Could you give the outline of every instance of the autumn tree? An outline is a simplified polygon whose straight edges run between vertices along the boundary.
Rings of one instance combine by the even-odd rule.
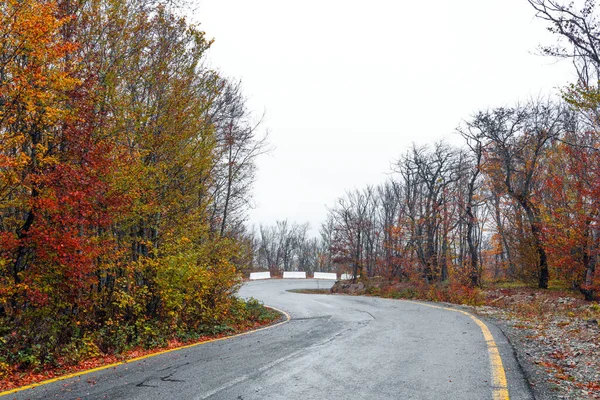
[[[544,197],[543,214],[545,218],[545,239],[548,246],[549,257],[564,280],[574,288],[580,290],[588,300],[593,300],[600,284],[596,271],[600,246],[600,231],[599,226],[600,218],[600,181],[599,170],[600,152],[593,149],[598,146],[596,134],[591,132],[569,133],[565,139],[570,142],[575,142],[585,146],[574,146],[561,143],[553,149],[544,178],[547,191]]]
[[[240,281],[235,264],[247,262],[248,246],[238,225],[244,212],[233,200],[235,187],[249,197],[249,174],[234,169],[243,164],[250,172],[261,141],[253,139],[242,119],[230,126],[234,141],[220,141],[223,126],[213,119],[216,101],[222,96],[224,79],[204,66],[203,60],[211,42],[204,33],[173,12],[169,5],[143,0],[88,0],[80,2],[27,0],[2,2],[0,13],[3,33],[0,37],[0,336],[0,363],[30,367],[57,360],[66,350],[74,363],[78,355],[119,352],[133,345],[154,345],[177,335],[201,334],[244,319],[243,305],[234,295]],[[225,162],[229,201],[219,227],[214,226],[215,184],[222,179],[224,153],[233,155]],[[235,105],[244,108],[244,101],[238,89]],[[229,226],[240,235],[224,235]]]
[[[414,147],[398,164],[396,168],[402,176],[406,193],[406,201],[414,248],[422,265],[424,277],[428,283],[437,280],[446,280],[448,276],[448,270],[449,232],[451,228],[451,214],[454,213],[451,191],[459,176],[459,171],[456,164],[458,152],[443,143],[437,143],[431,152],[425,147]]]
[[[521,207],[525,214],[532,235],[533,247],[538,257],[539,275],[538,284],[540,288],[548,288],[549,270],[547,255],[543,241],[539,196],[541,181],[540,169],[546,161],[547,149],[564,131],[569,115],[563,106],[551,102],[531,101],[525,105],[512,108],[502,108],[479,113],[475,118],[473,123],[484,141],[485,153],[485,172],[497,185]]]
[[[400,277],[403,272],[403,266],[404,256],[406,249],[406,242],[402,241],[403,220],[406,208],[403,199],[403,190],[402,185],[397,181],[391,179],[376,188],[380,206],[378,209],[378,215],[379,231],[382,235],[381,242],[382,259],[379,261],[382,265],[384,275],[391,277]]]
[[[472,286],[479,286],[481,278],[481,272],[479,266],[479,245],[482,241],[477,238],[476,231],[478,226],[476,217],[477,211],[483,204],[481,193],[482,185],[481,173],[484,149],[483,144],[483,135],[479,127],[476,123],[466,122],[465,126],[457,129],[466,142],[469,152],[466,160],[461,165],[461,177],[465,179],[464,185],[462,210],[463,220],[466,224],[466,230],[465,235],[468,248],[469,267],[470,271],[469,275]]]

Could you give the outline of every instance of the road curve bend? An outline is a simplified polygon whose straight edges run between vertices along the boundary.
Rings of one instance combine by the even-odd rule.
[[[240,291],[240,296],[257,298],[265,303],[289,313],[291,320],[286,324],[249,334],[176,351],[11,394],[6,398],[27,399],[214,399],[303,399],[429,399],[469,400],[534,399],[515,359],[511,346],[498,328],[459,310],[453,310],[433,304],[365,297],[301,294],[287,291],[299,288],[329,288],[333,282],[310,280],[266,280],[246,283]]]

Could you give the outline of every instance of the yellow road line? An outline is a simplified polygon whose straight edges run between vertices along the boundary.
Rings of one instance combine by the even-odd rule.
[[[465,311],[448,307],[442,307],[415,301],[405,300],[405,301],[429,307],[461,313],[469,317],[478,325],[482,332],[486,343],[490,361],[492,380],[492,384],[493,400],[510,400],[507,383],[506,375],[501,357],[496,343],[488,327],[479,319],[473,315]]]
[[[160,355],[180,350],[202,345],[209,343],[230,339],[269,329],[282,325],[290,321],[291,317],[287,312],[270,306],[264,306],[279,312],[285,316],[286,320],[276,324],[226,337],[218,338],[170,349],[165,350],[119,362],[110,364],[87,370],[77,372],[50,379],[36,383],[1,392],[0,393],[0,397],[19,392],[29,389],[48,384],[59,381],[81,376],[130,363],[138,361]]]

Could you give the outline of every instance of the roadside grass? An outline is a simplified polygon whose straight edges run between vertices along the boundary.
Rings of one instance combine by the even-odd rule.
[[[75,358],[67,356],[56,361],[56,365],[33,368],[23,368],[19,366],[0,362],[0,392],[5,391],[55,378],[112,364],[123,363],[133,359],[183,347],[210,341],[247,332],[274,324],[284,319],[284,315],[277,311],[264,305],[255,299],[250,299],[246,301],[240,301],[240,312],[244,317],[238,318],[236,323],[210,326],[202,326],[201,331],[191,332],[174,332],[169,338],[164,338],[155,346],[133,346],[121,352],[113,354],[103,354],[97,350],[90,353],[88,357],[80,357],[76,363],[71,361]]]
[[[522,281],[516,280],[492,280],[485,283],[483,287],[485,289],[537,289],[537,285],[534,283],[527,283]],[[549,287],[544,291],[559,291],[574,292],[564,280],[550,280],[548,285]]]
[[[392,281],[379,277],[368,279],[361,279],[358,283],[354,284],[343,281],[338,282],[330,289],[334,293],[343,293],[381,297],[386,298],[399,299],[418,300],[469,305],[480,305],[484,304],[484,297],[481,290],[477,288],[473,288],[457,283],[450,283],[446,282],[432,285],[422,284],[407,282]]]
[[[489,282],[483,287],[487,288],[508,289],[529,288],[532,286],[531,285],[521,281],[505,281],[500,280],[496,281]]]

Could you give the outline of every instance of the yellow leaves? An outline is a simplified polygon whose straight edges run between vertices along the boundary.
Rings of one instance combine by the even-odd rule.
[[[102,348],[115,349],[156,336],[166,326],[195,331],[232,317],[229,309],[235,300],[232,293],[240,279],[232,262],[240,254],[237,242],[222,240],[211,230],[211,193],[217,159],[213,103],[218,96],[218,74],[204,70],[199,61],[210,44],[201,32],[187,26],[184,20],[163,9],[153,10],[152,5],[116,0],[93,0],[77,5],[77,20],[59,16],[66,11],[53,0],[4,0],[0,5],[0,171],[0,210],[3,228],[1,237],[4,256],[0,260],[0,303],[9,304],[10,297],[17,293],[20,303],[12,309],[32,318],[18,329],[28,332],[49,315],[68,315],[52,327],[77,327],[77,337],[60,337],[77,352],[93,357],[98,351],[94,341],[80,338],[94,327],[102,328],[93,332]],[[14,261],[26,247],[26,261]],[[22,267],[17,277],[10,272]]]
[[[37,168],[58,164],[57,156],[48,152],[52,148],[56,148],[60,139],[56,137],[58,128],[73,118],[74,111],[68,104],[68,93],[79,84],[79,80],[70,74],[66,64],[67,55],[75,49],[75,45],[64,41],[60,30],[70,19],[57,17],[59,11],[55,1],[15,0],[5,0],[0,9],[0,24],[3,33],[0,37],[0,47],[3,57],[0,86],[0,116],[0,195],[3,199],[11,192],[11,206],[18,206],[20,202],[25,204],[30,191],[28,187],[31,183],[31,173]],[[21,194],[25,197],[21,201],[16,194]]]
[[[585,86],[581,84],[569,84],[566,88],[562,90],[562,96],[567,102],[577,108],[584,110],[586,109],[593,110],[597,109],[600,102],[600,89],[593,86]]]
[[[3,68],[3,81],[0,87],[0,96],[10,100],[0,110],[0,118],[18,112],[21,119],[28,123],[55,123],[65,116],[66,109],[60,104],[64,99],[64,92],[72,89],[80,82],[75,78],[70,76],[65,65],[65,57],[76,48],[74,44],[65,42],[61,38],[60,28],[68,22],[68,18],[57,18],[58,8],[55,1],[36,1],[32,0],[22,1],[9,0],[4,3],[3,11],[0,15],[0,24],[3,28],[3,34],[0,38],[0,49],[5,57]]]
[[[13,368],[14,367],[5,362],[1,362],[0,360],[0,379],[3,379],[8,376],[12,372]]]

